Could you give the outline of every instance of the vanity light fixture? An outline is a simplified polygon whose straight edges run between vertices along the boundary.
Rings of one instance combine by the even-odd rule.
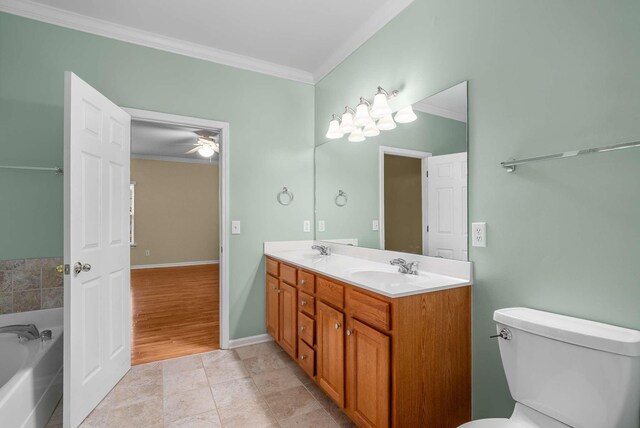
[[[392,113],[392,111],[388,103],[388,99],[397,96],[398,92],[399,91],[395,90],[390,94],[385,90],[382,87],[378,86],[376,95],[375,95],[373,104],[371,107],[370,114],[373,119],[380,119]]]
[[[346,106],[345,111],[342,116],[339,130],[345,134],[349,133],[355,130],[356,128],[353,121],[353,115],[354,111],[350,107]]]
[[[363,133],[365,137],[374,137],[380,134],[380,131],[377,126],[375,122],[376,121],[373,121],[367,125],[363,128]]]
[[[333,116],[332,114],[332,119],[330,122],[328,131],[326,134],[326,138],[333,139],[343,138],[344,134],[340,128],[340,123],[338,119],[335,114]]]
[[[355,128],[357,129],[353,130],[349,136],[348,140],[351,142],[361,142],[365,140],[365,137],[361,128]]]
[[[388,114],[388,115],[378,120],[377,125],[378,129],[383,131],[395,129],[397,125],[396,125],[391,114]]]
[[[370,103],[365,99],[362,96],[358,105],[356,109],[356,114],[354,120],[354,124],[359,127],[364,127],[375,121],[371,117],[369,113]]]
[[[399,110],[398,111],[395,115],[395,122],[403,124],[404,123],[409,123],[414,121],[418,118],[417,117],[413,110],[411,105],[408,106],[403,108]]]

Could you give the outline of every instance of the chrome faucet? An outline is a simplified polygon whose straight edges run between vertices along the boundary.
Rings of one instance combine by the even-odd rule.
[[[317,244],[312,246],[312,249],[319,250],[320,254],[323,255],[329,255],[331,254],[331,250],[330,247],[323,245],[322,245]]]
[[[11,325],[0,327],[0,333],[13,333],[17,335],[19,339],[23,339],[32,340],[40,338],[40,333],[37,328],[34,324],[29,324],[27,325]]]
[[[399,272],[405,274],[418,275],[418,270],[419,262],[415,261],[411,262],[407,262],[407,261],[401,258],[397,258],[390,261],[390,265],[397,265],[399,268]]]

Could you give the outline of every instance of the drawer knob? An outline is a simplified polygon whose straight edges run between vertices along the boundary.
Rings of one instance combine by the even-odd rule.
[[[305,329],[305,326],[301,326],[300,329],[302,331],[306,330]]]
[[[301,285],[305,285],[306,284],[306,280],[304,279],[303,278],[300,282]]]
[[[341,325],[340,323],[336,323],[335,325],[335,329],[340,329]]]
[[[346,332],[347,336],[351,336],[352,335],[352,331],[351,329],[347,329]]]
[[[300,358],[300,360],[305,360],[306,358],[306,356],[305,355],[301,355]]]
[[[300,302],[301,306],[305,306],[307,302],[305,300],[301,300]]]

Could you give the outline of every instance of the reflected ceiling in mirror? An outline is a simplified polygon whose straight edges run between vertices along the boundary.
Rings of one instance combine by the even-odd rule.
[[[411,120],[411,109],[416,117],[413,121],[398,124],[394,129],[383,131],[360,142],[351,142],[346,138],[331,140],[316,147],[315,160],[316,182],[316,239],[344,243],[366,247],[461,260],[468,260],[467,215],[467,81],[440,92],[399,109],[393,117],[402,117],[403,113]]]

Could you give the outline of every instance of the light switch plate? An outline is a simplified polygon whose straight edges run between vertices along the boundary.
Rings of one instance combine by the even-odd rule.
[[[472,247],[486,247],[487,238],[486,233],[486,223],[482,222],[478,222],[476,223],[472,223]]]
[[[235,235],[240,234],[241,232],[241,222],[236,220],[237,221],[232,221],[231,233]]]
[[[379,231],[379,219],[378,221],[377,219],[372,221],[372,230],[375,231]]]
[[[318,231],[320,232],[324,232],[325,230],[325,221],[323,220],[319,220],[318,225]]]
[[[304,220],[303,223],[303,232],[310,232],[310,221],[308,220]]]

